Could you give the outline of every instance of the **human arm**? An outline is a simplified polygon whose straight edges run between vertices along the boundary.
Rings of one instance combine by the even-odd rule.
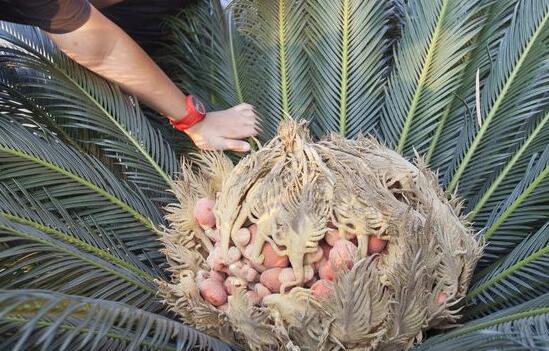
[[[89,17],[85,23],[77,29],[63,34],[47,33],[50,37],[64,53],[80,64],[103,77],[120,85],[125,91],[136,96],[139,100],[165,116],[169,116],[176,121],[186,115],[185,96],[169,78],[139,46],[123,31],[92,6]],[[185,131],[199,148],[212,150],[227,149],[238,151],[247,151],[250,145],[241,139],[256,135],[257,131],[255,113],[251,105],[242,104],[227,110],[207,113],[206,118]]]

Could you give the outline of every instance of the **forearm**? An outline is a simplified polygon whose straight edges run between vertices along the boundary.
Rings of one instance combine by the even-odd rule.
[[[77,62],[105,78],[118,84],[127,92],[137,96],[141,101],[162,114],[178,118],[182,117],[185,113],[184,95],[167,76],[137,44],[124,32],[93,7],[90,17],[82,27],[70,33],[64,34],[48,34],[62,51]]]

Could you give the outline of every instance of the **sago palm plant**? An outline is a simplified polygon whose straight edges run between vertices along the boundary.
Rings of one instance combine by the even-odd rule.
[[[243,101],[254,104],[262,118],[263,142],[275,134],[280,121],[289,118],[306,118],[315,137],[334,132],[350,138],[369,133],[409,159],[417,153],[438,173],[440,185],[450,194],[456,193],[463,199],[467,218],[487,243],[461,310],[462,326],[429,336],[416,350],[541,350],[549,347],[549,104],[549,0],[404,0],[382,1],[338,0],[237,0],[225,11],[216,0],[199,2],[166,22],[173,35],[168,49],[160,60],[182,88],[201,96],[211,107],[224,108]],[[157,296],[157,285],[169,282],[170,268],[160,251],[159,235],[165,225],[163,206],[175,201],[173,180],[178,174],[179,137],[144,116],[135,99],[67,59],[36,29],[0,23],[0,350],[126,350],[231,349],[228,345],[186,326]]]

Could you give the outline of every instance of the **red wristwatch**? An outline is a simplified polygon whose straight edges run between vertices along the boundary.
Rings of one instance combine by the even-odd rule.
[[[206,112],[205,108],[202,102],[196,97],[192,95],[187,95],[185,99],[186,107],[186,115],[179,120],[175,120],[168,116],[168,118],[173,127],[178,130],[183,131],[191,127],[205,118]]]

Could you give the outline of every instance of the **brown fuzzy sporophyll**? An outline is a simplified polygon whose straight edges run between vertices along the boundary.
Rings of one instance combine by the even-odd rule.
[[[350,141],[334,134],[319,142],[310,139],[305,123],[290,121],[281,124],[278,135],[235,165],[222,153],[201,153],[192,161],[185,162],[175,190],[179,202],[168,206],[170,226],[162,236],[173,282],[161,284],[160,291],[166,301],[186,322],[207,333],[250,350],[405,350],[421,339],[425,329],[446,327],[458,319],[458,303],[464,297],[475,265],[481,254],[482,246],[467,223],[460,217],[461,203],[456,197],[448,200],[433,174],[418,157],[414,165],[372,138],[361,137]]]

